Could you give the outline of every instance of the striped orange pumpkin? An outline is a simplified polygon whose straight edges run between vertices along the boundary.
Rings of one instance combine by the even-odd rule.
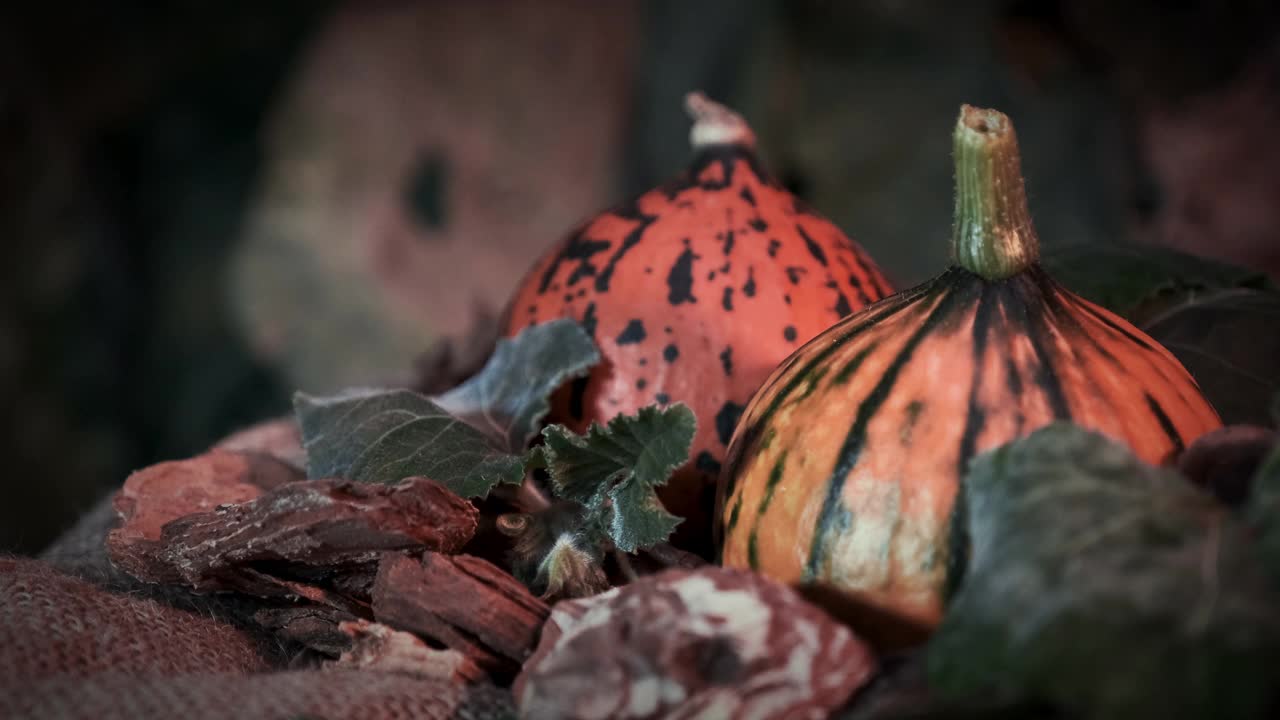
[[[965,105],[954,134],[957,192],[952,267],[928,282],[885,299],[841,321],[790,356],[752,399],[732,440],[719,488],[720,554],[724,565],[754,568],[785,582],[822,583],[874,607],[929,626],[940,618],[947,588],[959,578],[965,555],[955,499],[966,465],[974,455],[1063,418],[1127,442],[1140,457],[1157,464],[1222,422],[1189,374],[1168,351],[1118,316],[1069,292],[1038,267],[1038,241],[1027,210],[1015,133],[1006,115]]]

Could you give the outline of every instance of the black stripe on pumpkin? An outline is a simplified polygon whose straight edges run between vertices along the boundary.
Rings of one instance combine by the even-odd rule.
[[[963,583],[966,573],[971,550],[971,539],[968,529],[968,504],[963,489],[963,480],[955,498],[949,520],[946,564],[942,591],[944,600],[949,601],[958,591]]]
[[[790,395],[796,391],[814,369],[823,363],[850,340],[913,305],[914,301],[932,293],[939,286],[946,287],[948,275],[944,274],[916,291],[902,294],[892,297],[896,302],[885,304],[880,312],[874,312],[875,305],[856,323],[842,333],[827,346],[812,356],[802,369],[787,376],[787,383],[778,391],[765,391],[772,393],[772,399],[769,406],[761,416],[761,421],[766,421],[771,418]]]
[[[1054,303],[1047,306],[1058,325],[1071,334],[1073,348],[1075,343],[1086,343],[1096,351],[1111,367],[1113,372],[1120,377],[1132,377],[1132,368],[1126,365],[1098,338],[1097,333],[1091,331],[1079,319],[1085,316],[1072,311],[1076,304],[1072,300],[1072,296],[1059,287],[1054,287]],[[1096,400],[1109,407],[1113,413],[1120,413],[1115,394],[1098,391],[1102,384],[1090,381],[1089,386],[1094,389],[1093,395]],[[1081,362],[1081,368],[1088,377],[1101,369],[1089,362]]]
[[[1158,352],[1157,348],[1153,346],[1150,340],[1135,333],[1115,322],[1113,318],[1107,316],[1091,304],[1077,301],[1075,305],[1113,330],[1147,350]]]
[[[878,342],[871,342],[861,350],[840,369],[833,378],[831,384],[833,385],[842,385],[848,382],[856,373],[866,359],[878,346]]]
[[[957,459],[959,484],[950,519],[944,582],[944,596],[949,597],[961,583],[969,554],[970,540],[967,530],[963,494],[963,482],[970,460],[976,454],[977,439],[985,424],[986,412],[979,401],[989,335],[992,328],[992,318],[999,302],[996,298],[1003,295],[1008,286],[985,283],[975,311],[972,332],[972,359],[973,365],[965,424],[961,435]]]
[[[912,306],[915,301],[927,295],[936,287],[946,287],[957,271],[951,270],[938,276],[926,284],[884,299],[848,319],[860,318],[837,338],[815,353],[799,368],[804,355],[804,350],[793,353],[782,365],[779,372],[757,392],[757,397],[771,397],[769,404],[758,416],[748,418],[740,429],[742,437],[730,446],[724,465],[726,469],[722,474],[725,485],[724,493],[726,498],[732,497],[738,478],[738,467],[742,457],[755,451],[758,440],[768,427],[785,399],[803,383],[807,375],[853,338],[895,314]]]
[[[797,403],[809,397],[816,389],[819,383],[826,375],[828,371],[828,367],[820,367],[811,372],[808,377],[806,386],[804,390],[796,400]]]
[[[1168,415],[1154,397],[1149,393],[1144,393],[1144,397],[1152,413],[1174,447],[1175,452],[1182,452],[1185,448],[1185,442]]]
[[[743,497],[739,495],[736,499],[730,513],[730,516],[726,525],[725,531],[726,535],[732,533],[736,527],[738,522],[743,501]]]
[[[837,462],[827,484],[827,492],[816,522],[803,575],[806,580],[812,579],[827,559],[827,549],[834,538],[835,526],[848,511],[842,501],[843,488],[848,477],[859,461],[864,447],[869,424],[890,394],[899,376],[923,340],[952,318],[956,310],[971,305],[975,292],[980,292],[978,284],[964,281],[976,277],[965,272],[968,278],[960,277],[957,288],[948,283],[939,285],[942,296],[885,370],[879,381],[859,406],[854,422],[837,456]]]
[[[828,345],[817,352],[801,367],[793,366],[801,360],[801,354],[795,354],[789,362],[793,367],[776,376],[771,383],[760,390],[760,395],[771,397],[767,408],[743,430],[743,440],[735,445],[741,452],[751,447],[787,398],[804,383],[811,373],[844,345],[849,340],[911,305],[912,297],[893,305],[886,306],[886,310],[864,319]]]
[[[787,454],[785,449],[779,456],[770,472],[766,485],[764,495],[757,510],[755,522],[750,532],[748,540],[748,558],[749,566],[753,569],[758,569],[758,538],[760,526],[765,513],[770,505],[777,487],[781,483]]]
[[[1145,343],[1142,347],[1145,351],[1142,355],[1147,359],[1150,368],[1161,380],[1164,387],[1173,392],[1182,403],[1182,409],[1194,415],[1200,413],[1202,405],[1186,392],[1188,385],[1179,378],[1171,378],[1166,371],[1171,369],[1164,353],[1158,347]],[[1126,333],[1113,322],[1095,312],[1081,299],[1064,291],[1064,300],[1073,306],[1085,312],[1114,331],[1120,333],[1125,337],[1132,337],[1131,333]],[[1194,378],[1192,378],[1192,386],[1196,386]]]
[[[1046,397],[1055,420],[1070,420],[1071,413],[1064,389],[1056,373],[1055,358],[1050,354],[1054,343],[1049,323],[1043,311],[1046,300],[1044,281],[1048,278],[1041,273],[1025,272],[1007,281],[1017,296],[1001,294],[1001,298],[1006,314],[1015,323],[1020,321],[1025,324],[1026,334],[1037,360],[1031,379]]]

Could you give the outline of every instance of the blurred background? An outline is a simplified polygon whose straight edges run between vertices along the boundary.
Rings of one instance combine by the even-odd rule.
[[[739,109],[756,128],[765,162],[781,179],[867,247],[902,288],[944,268],[951,210],[950,130],[960,102],[998,107],[1011,115],[1020,133],[1033,215],[1047,247],[1086,242],[1157,243],[1280,274],[1280,2],[1258,1],[926,0],[526,0],[279,0],[271,3],[121,2],[28,4],[0,12],[0,453],[0,551],[36,552],[135,468],[196,453],[248,422],[288,411],[291,392],[404,380],[417,356],[437,338],[465,338],[472,325],[498,312],[528,265],[577,221],[679,172],[689,155],[681,95],[697,87]]]

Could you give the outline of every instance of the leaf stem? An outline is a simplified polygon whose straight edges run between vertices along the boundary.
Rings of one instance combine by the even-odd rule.
[[[628,583],[638,580],[639,576],[631,564],[627,554],[618,549],[614,549],[613,554],[621,572],[626,579]]]

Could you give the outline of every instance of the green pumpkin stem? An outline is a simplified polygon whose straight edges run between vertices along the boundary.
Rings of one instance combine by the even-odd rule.
[[[1039,242],[1029,214],[1022,175],[1019,147],[1014,129],[1008,117],[998,111],[963,105],[954,133],[954,151],[956,194],[953,257],[957,264],[986,279],[996,281],[1016,275],[1038,261]]]

